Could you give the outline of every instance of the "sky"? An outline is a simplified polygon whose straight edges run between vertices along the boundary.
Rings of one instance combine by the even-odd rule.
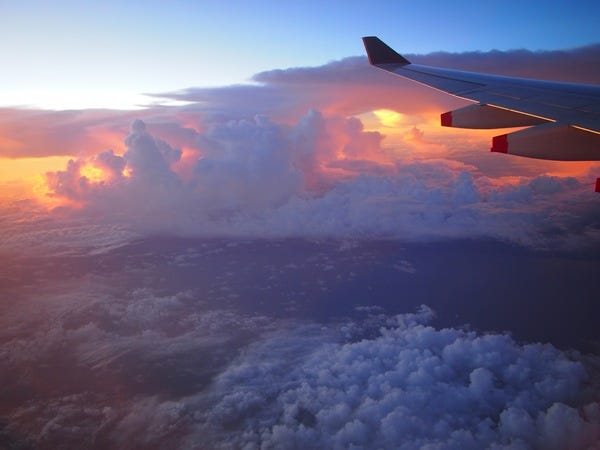
[[[461,130],[440,127],[440,114],[469,104],[369,66],[360,37],[375,34],[416,63],[506,75],[595,84],[600,82],[599,6],[593,2],[240,2],[21,2],[0,2],[0,256],[4,262],[0,280],[0,443],[24,448],[144,448],[197,448],[200,442],[211,448],[382,448],[593,448],[600,440],[600,382],[596,325],[600,237],[600,203],[592,188],[600,172],[599,163],[542,161],[489,152],[492,138],[510,130]]]
[[[3,19],[1,50],[4,68],[0,81],[0,105],[31,105],[59,109],[91,107],[111,107],[126,108],[148,103],[149,99],[141,94],[169,91],[195,86],[213,86],[248,82],[254,74],[268,69],[319,65],[344,57],[364,54],[360,36],[375,34],[392,43],[401,52],[412,53],[480,51],[521,49],[538,50],[566,49],[597,42],[599,6],[594,2],[538,1],[526,2],[428,2],[417,5],[407,1],[291,2],[246,1],[176,1],[167,6],[162,1],[96,2],[57,1],[53,3],[27,0],[22,2],[2,2],[0,9]]]

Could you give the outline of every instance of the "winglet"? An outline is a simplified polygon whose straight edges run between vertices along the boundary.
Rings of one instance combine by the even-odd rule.
[[[410,64],[410,62],[387,45],[377,37],[372,36],[362,38],[371,65],[384,64],[398,64],[405,65]]]

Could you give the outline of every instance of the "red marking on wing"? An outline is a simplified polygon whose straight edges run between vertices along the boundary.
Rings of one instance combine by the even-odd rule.
[[[441,115],[441,125],[444,126],[448,127],[452,127],[452,112],[446,112]]]
[[[502,135],[493,137],[491,150],[492,152],[507,153],[508,149],[508,139],[506,134]]]

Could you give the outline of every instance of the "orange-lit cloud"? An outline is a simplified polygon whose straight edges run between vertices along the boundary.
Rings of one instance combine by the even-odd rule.
[[[101,183],[109,178],[109,175],[100,168],[92,164],[88,163],[83,166],[79,168],[79,173],[81,177],[85,177],[89,182],[97,184]]]
[[[183,233],[278,235],[389,235],[411,239],[488,236],[521,242],[539,242],[548,223],[548,211],[561,210],[558,222],[578,218],[580,236],[596,233],[590,217],[597,209],[590,196],[598,164],[549,162],[489,153],[491,138],[505,130],[474,131],[440,127],[439,113],[464,105],[462,101],[372,69],[363,58],[350,58],[320,67],[267,72],[255,76],[256,85],[187,90],[170,97],[199,102],[185,107],[157,107],[135,112],[88,111],[72,112],[0,110],[0,165],[8,169],[37,156],[36,163],[19,170],[31,177],[37,169],[39,177],[31,182],[30,197],[54,213],[84,221],[90,218],[137,230],[169,230]],[[0,182],[15,181],[4,172]]]

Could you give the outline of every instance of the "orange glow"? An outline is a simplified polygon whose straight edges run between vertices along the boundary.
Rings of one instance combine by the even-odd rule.
[[[195,166],[200,156],[200,152],[196,150],[183,147],[181,147],[182,153],[181,158],[177,162],[172,165],[172,170],[185,180],[190,180],[193,176]]]
[[[41,175],[36,175],[38,176],[32,177],[28,180],[30,189],[30,194],[37,203],[48,209],[52,209],[61,206],[65,206],[78,207],[80,204],[65,197],[55,196],[49,188],[45,177]]]
[[[365,131],[376,131],[386,135],[392,135],[403,134],[406,130],[418,125],[420,127],[429,121],[429,117],[421,115],[414,115],[402,113],[391,109],[378,109],[355,116],[363,123]]]
[[[40,205],[48,209],[54,208],[58,206],[73,205],[74,202],[60,197],[54,196],[49,188],[44,173],[63,170],[68,161],[72,157],[56,156],[55,157],[10,159],[6,158],[0,158],[0,183],[2,187],[0,195],[0,201],[11,201],[23,199],[30,199],[35,201]]]
[[[511,186],[536,175],[572,176],[583,180],[600,175],[600,164],[588,162],[557,162],[488,154],[492,137],[514,131],[516,129],[476,130],[442,127],[440,123],[440,112],[462,106],[459,101],[439,99],[428,90],[421,92],[412,88],[408,91],[360,90],[348,92],[343,101],[320,104],[314,119],[323,123],[310,145],[315,149],[293,162],[303,172],[307,184],[316,189],[334,180],[354,177],[361,173],[388,174],[396,172],[403,164],[442,161],[445,166],[473,172],[489,186]],[[68,191],[59,189],[54,196],[43,173],[65,171],[69,159],[77,159],[67,177],[73,185],[73,198],[85,199],[89,191],[135,175],[129,166],[120,171],[96,156],[101,152],[112,148],[114,155],[122,155],[127,149],[123,138],[129,134],[129,124],[133,117],[144,117],[143,112],[123,113],[95,111],[65,112],[59,113],[6,110],[0,113],[0,148],[5,156],[18,159],[0,158],[0,183],[7,187],[2,194],[13,197],[19,184],[22,195],[30,195],[49,207],[79,203],[57,198]],[[193,180],[198,159],[203,157],[195,138],[202,130],[201,118],[193,114],[175,114],[175,121],[157,121],[149,126],[149,130],[174,147],[182,149],[182,157],[170,167],[185,182]],[[273,122],[278,124],[287,121],[292,128],[307,111],[274,117]],[[35,155],[39,157],[18,158],[23,155]],[[21,123],[30,123],[31,127],[23,127]],[[371,109],[361,107],[369,104]]]
[[[593,177],[600,176],[600,165],[596,162],[589,162],[569,161],[567,162],[545,162],[549,165],[545,172],[549,175],[554,176],[564,177],[568,176],[573,177],[584,177],[597,170],[597,174]]]
[[[69,159],[73,158],[69,156],[52,156],[54,157],[34,158],[22,158],[18,159],[0,158],[0,182],[22,180],[31,178],[49,171],[55,171],[64,169]]]
[[[107,174],[100,168],[95,166],[88,163],[79,169],[79,173],[82,177],[86,177],[89,181],[93,183],[98,184],[104,181],[108,178],[108,174]]]
[[[202,131],[198,118],[192,115],[188,115],[184,113],[180,113],[175,115],[175,116],[179,123],[182,128],[186,128],[194,131],[200,134]]]
[[[384,127],[398,127],[405,124],[407,116],[398,112],[392,110],[386,109],[374,110],[373,113],[379,121],[380,124]]]
[[[482,175],[486,176],[488,185],[498,188],[505,186],[514,186],[533,176],[544,175],[563,177],[574,177],[585,183],[600,175],[600,164],[591,162],[547,161],[508,155],[503,158],[497,158],[489,153],[492,137],[518,130],[514,128],[504,129],[479,130],[444,127],[440,126],[440,110],[437,106],[435,109],[420,111],[417,115],[401,113],[393,109],[378,109],[356,116],[363,122],[365,130],[381,132],[385,137],[383,145],[395,162],[421,160],[432,161],[436,159],[443,159],[447,165],[452,161],[468,161],[467,166],[474,170],[473,163],[481,160],[481,167],[490,167],[488,170],[483,169]],[[363,158],[380,164],[386,161],[366,152]],[[500,169],[497,175],[491,167],[496,167]],[[494,157],[493,163],[487,160]]]

